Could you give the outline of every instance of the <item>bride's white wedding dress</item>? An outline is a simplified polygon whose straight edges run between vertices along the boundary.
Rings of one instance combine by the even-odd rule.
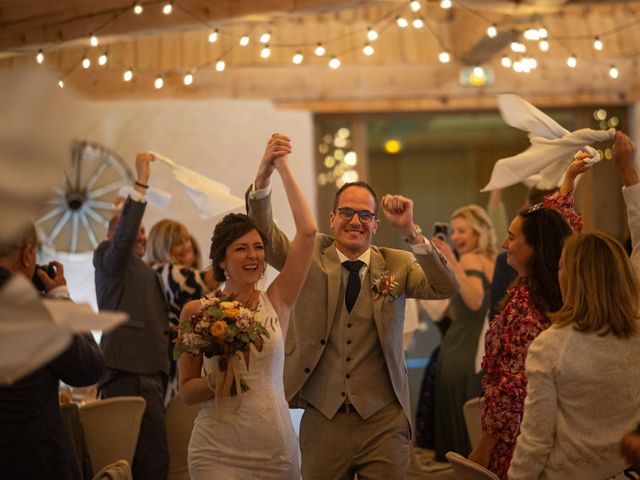
[[[240,361],[242,378],[246,381],[250,389],[242,395],[241,405],[236,409],[237,397],[226,397],[205,402],[194,424],[188,451],[189,474],[192,480],[239,480],[248,479],[291,480],[300,478],[297,440],[290,417],[283,386],[284,342],[279,322],[273,321],[273,331],[266,320],[278,318],[265,292],[261,292],[256,318],[266,324],[271,338],[265,340],[264,348],[259,353],[252,345],[248,371],[244,361]],[[203,368],[206,374],[218,369],[218,357],[205,358],[203,360]]]

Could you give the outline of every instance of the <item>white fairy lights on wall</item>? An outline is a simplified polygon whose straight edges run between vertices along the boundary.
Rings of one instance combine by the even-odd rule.
[[[346,183],[358,181],[359,177],[358,173],[355,169],[358,162],[358,158],[356,152],[351,150],[352,144],[350,128],[345,127],[339,127],[333,134],[327,133],[322,136],[322,140],[317,147],[319,154],[324,157],[323,164],[325,170],[317,175],[317,181],[318,185],[325,186],[329,184],[334,184],[338,189]]]
[[[530,73],[538,67],[538,60],[530,52],[527,42],[536,43],[540,52],[547,52],[550,48],[548,28],[532,20],[532,25],[522,30],[519,36],[508,46],[515,59],[506,54],[501,55],[500,64],[505,68],[510,68],[519,73]],[[414,15],[431,7],[428,3],[415,0],[404,3],[401,7],[388,12],[366,27],[366,41],[361,48],[361,55],[369,57],[375,54],[375,50],[371,42],[377,41],[385,27],[394,23],[401,29],[406,29],[410,24],[416,29],[422,29],[426,24],[425,17]],[[287,56],[294,65],[302,65],[306,56],[324,57],[327,52],[324,41],[317,41],[310,45],[272,44],[273,34],[277,27],[271,19],[268,29],[263,27],[256,37],[259,55],[264,61],[271,61],[273,47],[279,50],[287,48],[293,50]],[[235,48],[231,47],[222,52],[218,52],[218,58],[214,63],[213,58],[204,65],[178,71],[165,71],[155,77],[154,86],[158,89],[163,88],[166,77],[182,76],[182,83],[187,86],[192,85],[195,80],[195,73],[201,69],[213,67],[217,72],[223,72],[227,66],[227,59]],[[206,38],[209,43],[219,45],[221,36],[232,39],[236,46],[247,47],[251,44],[250,30],[246,29],[244,35],[238,36],[207,24],[198,19],[207,29]],[[326,63],[330,69],[337,69],[342,67],[342,56],[354,52],[353,46],[350,50],[342,51],[332,46],[333,54]],[[503,26],[501,31],[499,24],[487,22],[486,35],[493,40],[503,31],[513,31],[512,27]],[[134,15],[141,15],[145,10],[142,2],[135,2],[112,18],[107,24],[127,12]],[[442,63],[449,63],[455,59],[434,33],[435,40],[441,48],[437,60]],[[165,15],[172,14],[175,5],[182,12],[196,17],[181,6],[178,2],[170,1],[158,6]],[[604,48],[602,37],[610,34],[609,30],[599,35],[584,36],[583,38],[592,40],[594,49],[600,51]],[[101,54],[93,58],[97,65],[104,67],[107,63],[111,64],[113,60],[106,50]],[[106,25],[87,34],[90,46],[94,47],[99,46],[98,31]],[[92,59],[86,52],[77,66],[87,71],[92,65]],[[608,75],[615,80],[621,74],[613,63],[608,66]],[[567,59],[566,63],[569,68],[575,69],[579,65],[573,52]],[[126,83],[133,79],[133,68],[127,68],[121,76]],[[43,64],[45,57],[44,50],[40,48],[35,56],[36,63]],[[448,9],[454,6],[451,0],[442,0],[439,4],[441,8]],[[61,76],[60,81],[75,71],[75,67]],[[567,50],[567,46],[561,42],[562,37],[558,37],[558,44]],[[339,39],[320,39],[332,44]],[[429,24],[429,30],[433,33],[435,28]],[[143,76],[149,78],[149,72],[143,72]],[[122,69],[123,65],[114,67]],[[257,25],[249,26],[254,29]]]

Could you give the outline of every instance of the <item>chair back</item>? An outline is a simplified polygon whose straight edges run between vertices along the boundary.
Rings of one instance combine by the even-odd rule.
[[[492,472],[482,466],[471,461],[457,453],[451,451],[446,453],[445,457],[452,467],[456,480],[500,480],[499,477]]]
[[[169,452],[169,463],[168,480],[189,480],[187,460],[188,447],[195,419],[201,409],[201,405],[189,406],[177,395],[172,398],[167,407],[166,414],[166,428]]]
[[[133,480],[132,473],[128,462],[121,459],[105,467],[99,472],[94,476],[92,480]]]
[[[482,434],[481,423],[481,419],[483,404],[483,397],[476,397],[467,401],[463,406],[463,413],[471,447],[473,450],[477,446]]]
[[[84,430],[86,442],[94,472],[98,472],[105,467],[122,459],[132,466],[142,419],[146,405],[144,398],[135,396],[123,396],[110,398],[88,403],[80,407],[80,419]]]

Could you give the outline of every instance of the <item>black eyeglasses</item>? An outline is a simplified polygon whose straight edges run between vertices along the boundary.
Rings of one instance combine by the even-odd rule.
[[[345,220],[352,220],[353,216],[357,214],[361,223],[369,223],[375,218],[375,214],[367,210],[355,210],[347,207],[337,208],[337,210],[341,218]]]

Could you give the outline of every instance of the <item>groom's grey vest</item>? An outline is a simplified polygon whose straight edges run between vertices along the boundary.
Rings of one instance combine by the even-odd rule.
[[[341,285],[338,306],[328,339],[319,340],[327,343],[320,360],[302,389],[302,398],[331,420],[339,408],[348,398],[362,418],[366,419],[396,399],[381,346],[373,316],[373,295],[369,287],[370,283],[369,270],[367,269],[358,298],[349,314],[344,303],[345,290],[344,281]]]

